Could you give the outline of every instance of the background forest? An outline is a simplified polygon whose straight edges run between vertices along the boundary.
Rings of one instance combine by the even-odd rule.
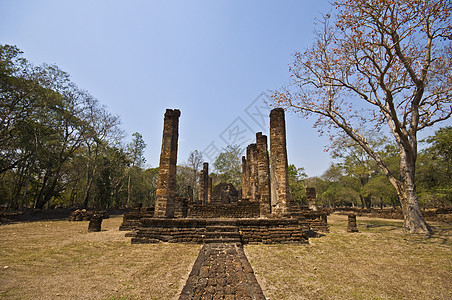
[[[35,66],[24,58],[21,51],[14,46],[0,45],[0,206],[14,210],[28,208],[76,207],[117,208],[128,207],[138,202],[148,205],[154,204],[158,168],[145,168],[144,150],[147,146],[139,133],[134,133],[131,143],[125,143],[118,116],[111,115],[95,98],[72,82],[69,75],[54,65]],[[326,206],[399,206],[397,194],[387,178],[361,148],[346,137],[337,137],[331,145],[334,164],[320,177],[308,178],[301,167],[289,166],[290,191],[293,199],[303,204],[305,200],[305,187],[316,187],[319,204]],[[416,183],[422,207],[452,206],[452,126],[438,129],[434,135],[422,141],[424,146],[417,159]],[[225,148],[214,163],[212,175],[214,185],[222,181],[233,183],[237,189],[241,188],[241,148],[232,145]],[[202,154],[195,149],[177,171],[177,195],[186,196],[187,185],[193,185],[196,199],[198,173],[203,161]],[[393,173],[397,174],[399,165],[396,147],[388,143],[384,136],[374,135],[373,145],[385,158]],[[160,149],[160,145],[151,145],[155,150]]]

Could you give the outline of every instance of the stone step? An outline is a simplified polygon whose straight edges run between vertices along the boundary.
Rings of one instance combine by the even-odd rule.
[[[206,219],[206,226],[236,226],[237,222],[235,219]]]
[[[241,242],[239,238],[205,238],[204,241],[204,243],[208,244],[213,243],[239,243]]]
[[[239,232],[205,232],[204,234],[206,238],[239,238],[240,240],[240,236]]]
[[[238,227],[236,226],[229,226],[213,225],[209,225],[211,226],[206,226],[206,231],[209,232],[238,232]]]

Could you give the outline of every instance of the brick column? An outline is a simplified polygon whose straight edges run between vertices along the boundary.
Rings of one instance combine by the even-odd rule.
[[[208,181],[207,198],[207,202],[210,204],[212,201],[212,177],[210,176],[208,176]]]
[[[312,211],[317,211],[316,200],[316,192],[315,188],[311,187],[307,187],[306,190],[306,194],[307,202],[309,209],[314,210]]]
[[[257,156],[257,145],[254,143],[247,146],[247,155],[246,159],[247,163],[248,183],[248,192],[247,199],[248,197],[251,201],[255,201],[257,200],[256,195],[258,187],[258,177]]]
[[[257,154],[258,176],[258,195],[259,201],[260,217],[265,217],[269,216],[271,212],[270,189],[270,179],[269,160],[267,144],[267,136],[262,134],[261,132],[256,133]]]
[[[163,134],[159,168],[156,196],[156,200],[154,217],[166,217],[170,218],[174,217],[174,211],[176,192],[176,170],[177,158],[178,136],[178,128],[180,113],[178,109],[173,110],[168,108],[165,113],[164,120]]]
[[[209,163],[205,162],[203,164],[203,168],[200,172],[199,183],[199,201],[202,205],[206,205],[208,202],[208,164]]]
[[[271,154],[270,158],[271,188],[272,214],[278,216],[282,216],[286,215],[288,211],[289,201],[288,165],[286,143],[285,117],[283,108],[275,108],[270,113],[270,150]]]
[[[194,199],[193,192],[193,187],[189,185],[187,187],[187,200],[189,204],[193,204]]]
[[[356,215],[352,213],[350,214],[348,214],[348,221],[347,232],[359,232],[358,228],[357,227],[356,219]]]
[[[247,198],[249,181],[249,177],[247,171],[247,162],[245,156],[242,156],[242,192],[241,199],[245,199]]]

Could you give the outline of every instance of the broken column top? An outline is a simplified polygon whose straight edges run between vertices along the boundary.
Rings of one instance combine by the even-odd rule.
[[[258,144],[261,139],[266,141],[267,136],[262,134],[262,132],[257,132],[256,135],[256,145]]]
[[[275,108],[271,110],[270,115],[271,116],[277,114],[284,114],[284,109],[282,108]]]
[[[180,117],[180,113],[181,114],[179,109],[166,109],[165,116],[165,118],[172,117]]]

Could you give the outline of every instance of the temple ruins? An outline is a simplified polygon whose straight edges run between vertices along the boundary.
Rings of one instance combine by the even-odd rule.
[[[261,132],[256,133],[256,141],[247,146],[246,155],[242,157],[241,191],[231,184],[224,181],[212,187],[212,178],[209,174],[209,164],[205,162],[199,174],[198,200],[193,197],[193,187],[188,185],[185,197],[176,197],[176,173],[178,138],[178,131],[180,111],[167,109],[164,116],[163,135],[157,186],[155,207],[147,208],[140,207],[124,215],[120,230],[132,231],[126,235],[132,236],[132,243],[181,242],[204,243],[231,242],[244,244],[257,242],[268,243],[306,243],[309,237],[328,231],[327,213],[315,205],[315,188],[306,188],[308,206],[302,206],[291,199],[289,189],[285,118],[284,109],[276,108],[270,112],[270,127],[269,146],[266,135]]]

